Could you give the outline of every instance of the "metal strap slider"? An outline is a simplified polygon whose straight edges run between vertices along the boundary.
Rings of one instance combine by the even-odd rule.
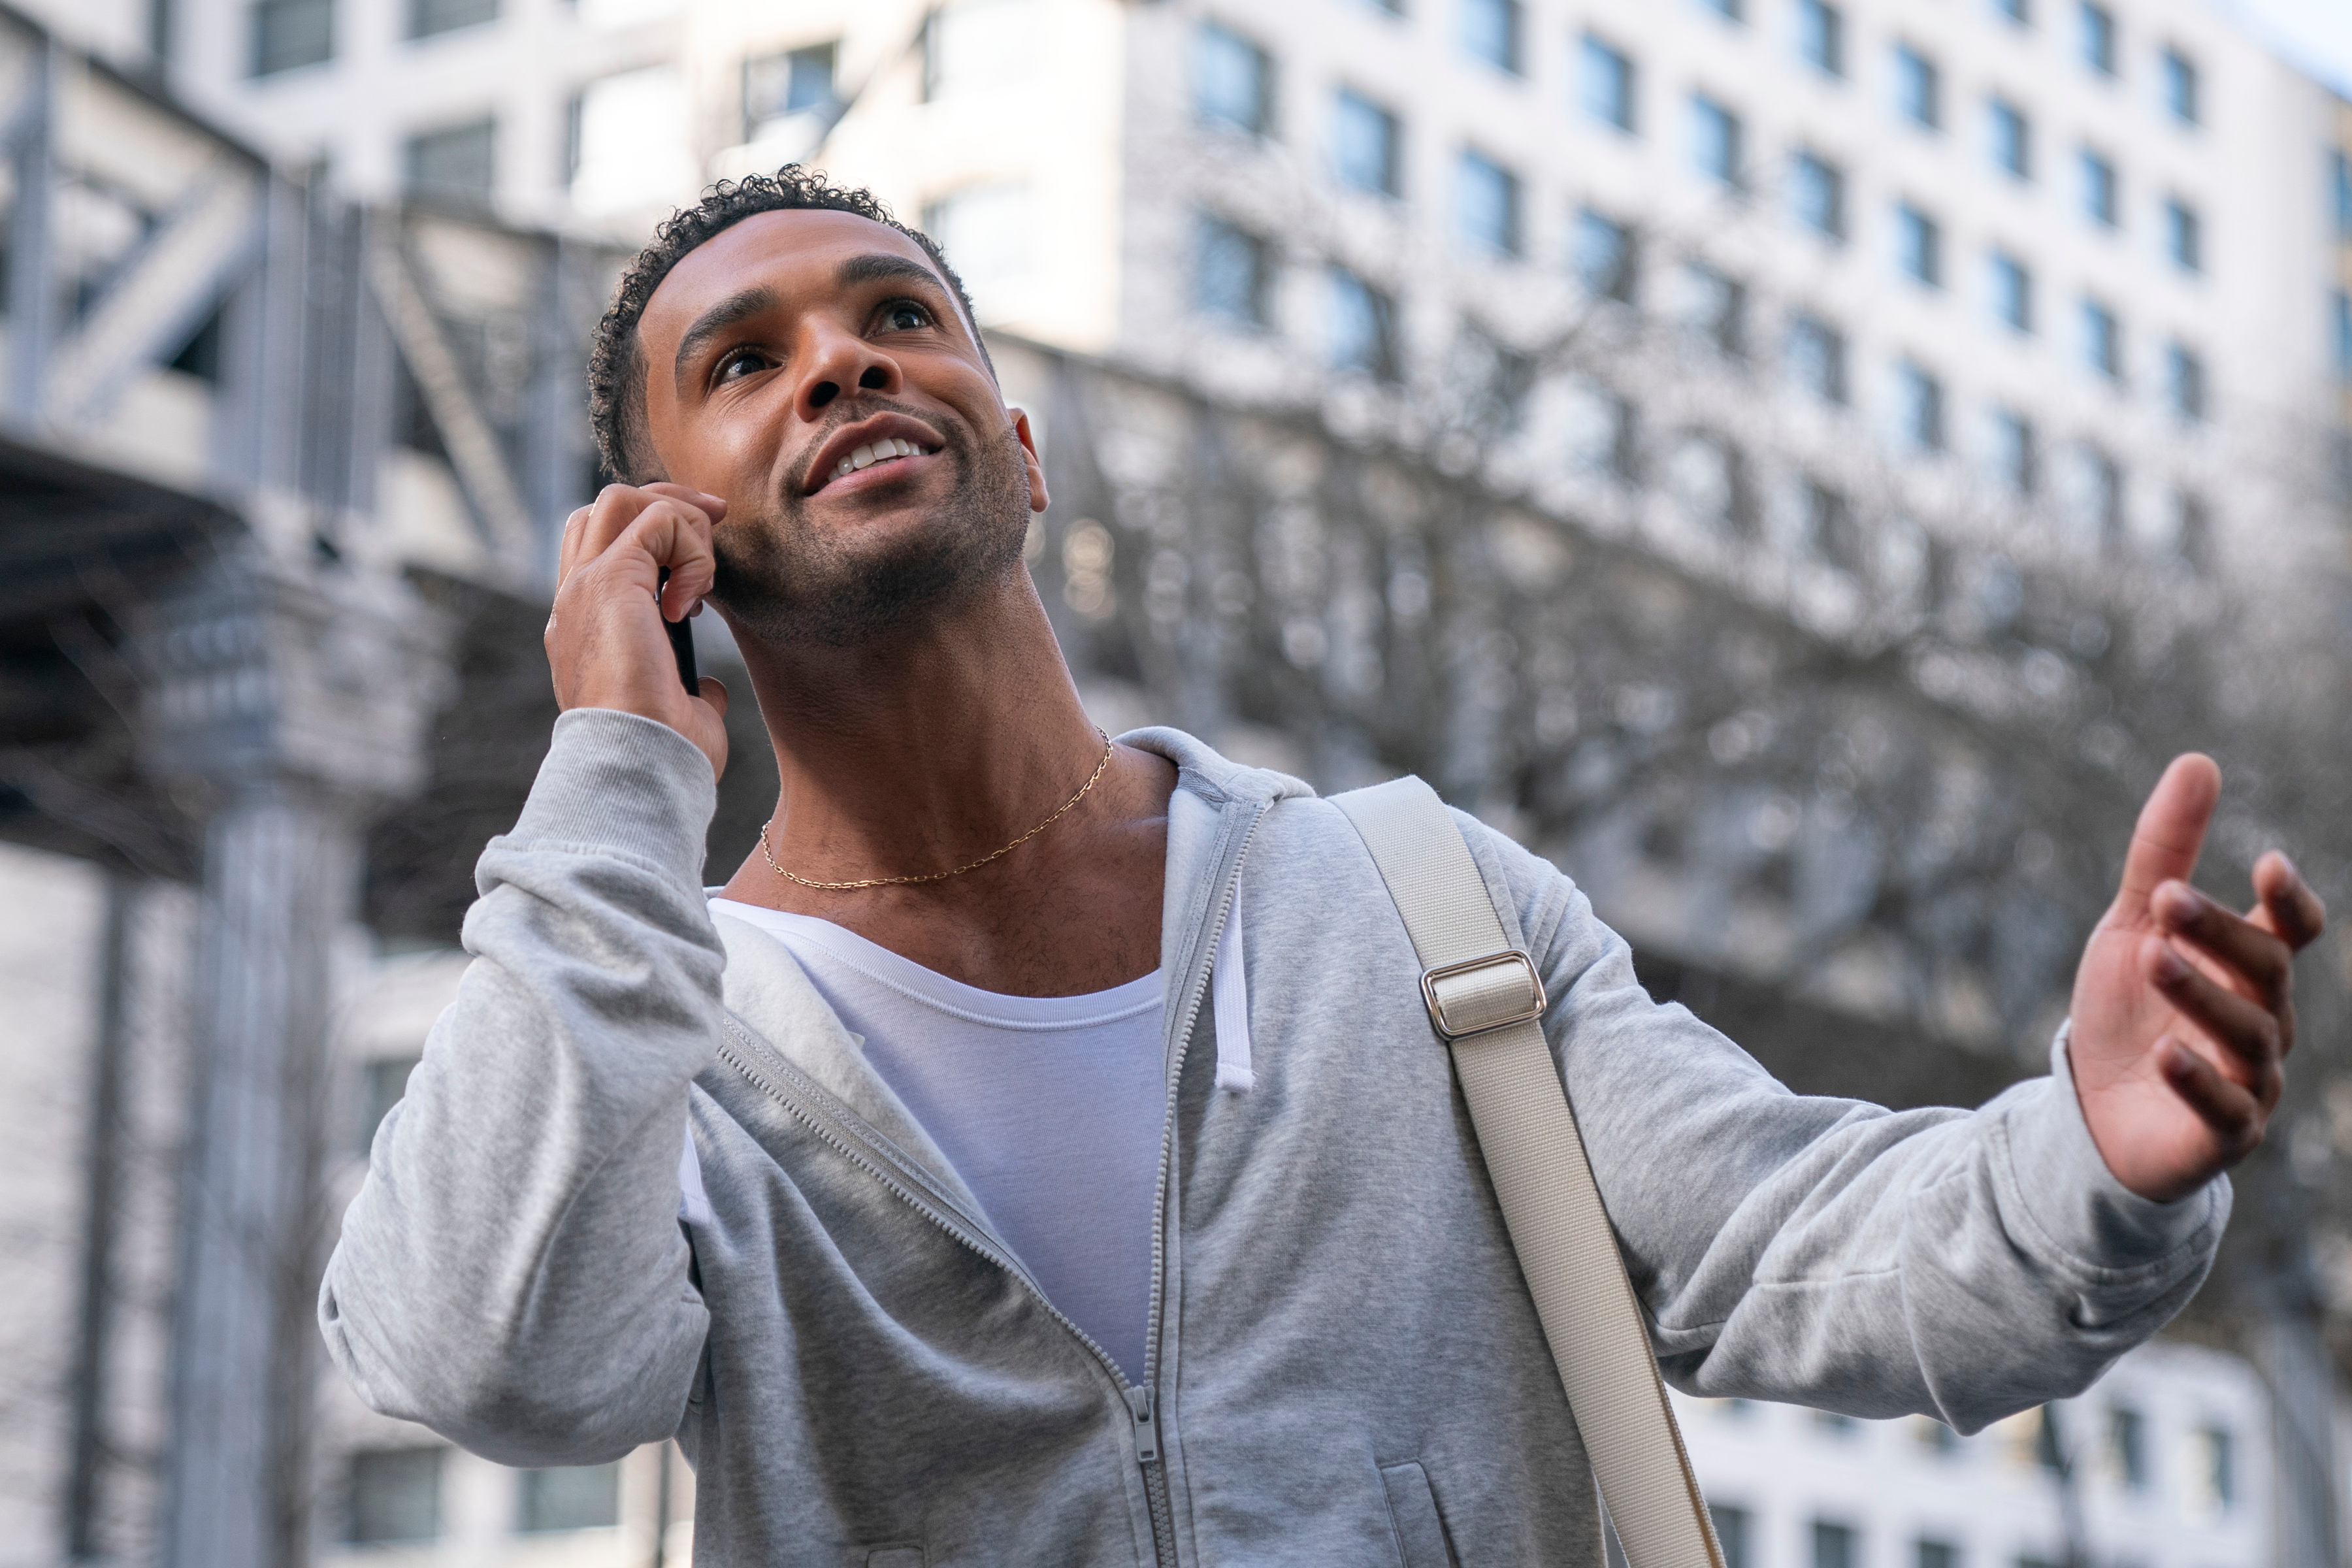
[[[1537,965],[1524,950],[1507,950],[1489,955],[1426,970],[1421,979],[1422,993],[1433,1023],[1438,1033],[1450,1041],[1541,1017],[1549,1002]]]

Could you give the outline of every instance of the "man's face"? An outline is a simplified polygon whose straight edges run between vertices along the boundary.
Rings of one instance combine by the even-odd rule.
[[[719,572],[711,596],[739,629],[769,643],[856,644],[1014,571],[1030,510],[1045,505],[1045,489],[1024,420],[1008,411],[952,294],[917,244],[887,226],[850,214],[792,209],[758,215],[731,226],[684,257],[654,291],[639,324],[648,437],[667,478],[724,498],[730,510],[714,535]]]

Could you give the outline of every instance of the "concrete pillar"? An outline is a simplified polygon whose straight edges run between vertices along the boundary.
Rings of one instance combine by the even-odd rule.
[[[332,942],[357,912],[362,830],[372,814],[423,783],[424,726],[446,689],[440,624],[401,583],[357,572],[289,565],[251,546],[204,573],[157,610],[140,636],[151,679],[143,743],[150,770],[189,797],[206,824],[195,994],[194,1133],[184,1175],[162,1556],[163,1568],[299,1568],[308,1559],[315,1485],[308,1466],[318,1341],[310,1321],[323,1218],[320,1190]]]

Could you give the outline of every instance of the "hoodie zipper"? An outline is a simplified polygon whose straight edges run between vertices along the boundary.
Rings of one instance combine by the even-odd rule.
[[[1061,1327],[1079,1341],[1120,1387],[1133,1424],[1133,1436],[1148,1502],[1157,1568],[1178,1568],[1172,1508],[1161,1460],[1160,1415],[1155,1394],[1163,1302],[1167,1202],[1172,1166],[1177,1099],[1189,1045],[1206,991],[1216,948],[1231,913],[1241,864],[1267,806],[1260,803],[1229,849],[1219,854],[1219,902],[1201,951],[1206,954],[1188,994],[1169,1073],[1152,1228],[1153,1261],[1144,1376],[1140,1384],[1129,1384],[1114,1358],[1056,1307],[1013,1257],[951,1217],[895,1173],[882,1158],[859,1152],[862,1142],[830,1117],[772,1081],[722,1038],[716,1053],[825,1143],[961,1246],[1015,1278]]]
[[[1219,902],[1200,950],[1206,957],[1198,966],[1176,1035],[1169,1074],[1152,1229],[1152,1274],[1143,1385],[1129,1391],[1129,1405],[1137,1424],[1139,1458],[1150,1508],[1158,1568],[1177,1568],[1176,1539],[1164,1466],[1160,1458],[1160,1415],[1155,1399],[1164,1307],[1167,1206],[1171,1178],[1178,1100],[1183,1068],[1222,934],[1232,911],[1241,865],[1268,805],[1260,803],[1219,859]]]

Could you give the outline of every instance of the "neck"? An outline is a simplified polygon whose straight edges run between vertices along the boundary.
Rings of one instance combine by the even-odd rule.
[[[1101,757],[1102,741],[1086,715],[1028,574],[1018,567],[1000,583],[884,637],[845,647],[770,645],[738,639],[776,757],[780,797],[767,841],[777,864],[811,880],[831,881],[944,872],[987,855],[1029,829],[1069,798]],[[791,908],[807,901],[755,853],[735,882],[768,890],[758,901]]]

